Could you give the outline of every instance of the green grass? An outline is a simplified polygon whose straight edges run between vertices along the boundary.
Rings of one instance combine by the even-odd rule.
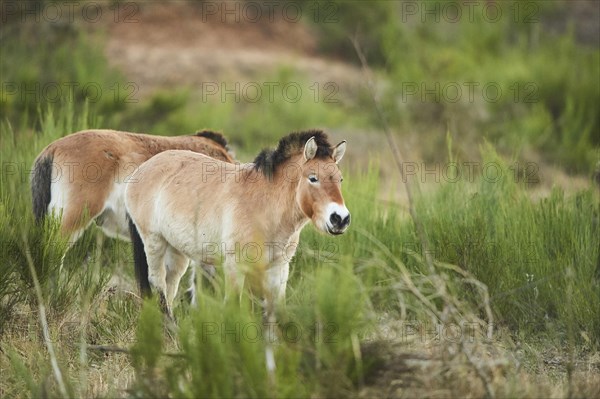
[[[478,175],[474,182],[443,183],[434,194],[418,194],[416,211],[426,230],[437,267],[434,276],[428,271],[413,225],[405,213],[392,205],[378,204],[379,168],[346,177],[344,184],[345,197],[354,221],[347,235],[334,238],[318,234],[311,226],[305,229],[292,269],[286,309],[279,310],[279,343],[276,347],[277,371],[276,386],[271,388],[264,364],[264,340],[253,341],[241,335],[243,326],[262,326],[260,305],[248,296],[241,304],[223,303],[221,290],[202,292],[199,310],[178,306],[179,333],[163,335],[162,319],[154,303],[143,307],[138,324],[140,301],[125,293],[105,290],[111,273],[132,281],[129,245],[114,242],[98,243],[93,229],[71,252],[60,270],[60,258],[65,247],[51,222],[40,229],[34,225],[28,203],[27,181],[12,175],[4,176],[1,194],[2,284],[1,296],[3,337],[14,337],[14,327],[26,322],[29,330],[38,323],[26,310],[37,307],[24,253],[30,250],[42,287],[52,329],[57,335],[61,368],[69,378],[71,392],[82,392],[88,380],[78,381],[78,374],[89,375],[94,364],[103,364],[104,360],[92,354],[81,361],[81,344],[133,346],[130,359],[124,363],[134,378],[130,389],[143,397],[155,393],[179,396],[280,396],[343,395],[355,393],[362,379],[371,372],[370,365],[379,363],[378,357],[357,360],[353,340],[368,346],[367,336],[378,329],[377,316],[383,314],[400,322],[425,321],[445,308],[449,301],[460,305],[460,317],[470,321],[472,316],[485,319],[481,293],[453,268],[459,267],[487,285],[496,323],[529,340],[553,336],[552,340],[597,348],[600,341],[600,285],[598,281],[598,194],[588,190],[568,196],[557,189],[545,200],[531,201],[524,185],[515,181],[513,172],[491,148],[484,149],[482,159],[501,168],[503,178],[493,182]],[[23,352],[7,352],[11,362],[8,393],[19,396],[24,388],[34,395],[47,389],[54,393],[55,385],[39,386],[50,371],[45,355],[30,356]],[[22,147],[9,129],[3,127],[2,161],[31,163],[35,153],[31,146]],[[67,115],[44,114],[40,142],[87,123]],[[67,341],[60,333],[66,320],[74,320],[77,333]],[[434,310],[426,307],[409,285],[411,280],[418,291],[429,298]],[[184,355],[158,360],[160,349]],[[440,296],[436,275],[443,277],[446,294]],[[206,326],[217,326],[219,332],[212,335]],[[4,338],[1,346],[11,345],[10,338]],[[41,368],[31,369],[32,361]]]
[[[36,117],[40,109],[52,108],[57,111],[66,106],[73,107],[76,113],[82,112],[85,102],[92,103],[95,112],[112,115],[124,111],[128,104],[126,81],[121,73],[109,67],[102,51],[97,50],[105,43],[101,36],[89,34],[86,30],[72,23],[65,28],[45,21],[43,17],[41,24],[23,23],[6,24],[2,29],[3,41],[0,47],[0,74],[4,85],[2,98],[0,98],[0,117],[3,123],[9,121],[14,128],[26,128],[31,121],[40,122]]]

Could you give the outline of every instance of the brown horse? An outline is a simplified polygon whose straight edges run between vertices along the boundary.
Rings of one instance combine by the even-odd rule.
[[[107,235],[129,240],[128,226],[125,215],[123,196],[124,184],[139,165],[158,153],[172,149],[184,149],[205,154],[226,162],[234,162],[227,150],[223,136],[217,133],[205,131],[189,136],[167,137],[108,130],[88,130],[72,134],[57,140],[50,144],[39,154],[34,163],[31,184],[34,216],[38,222],[51,212],[61,217],[61,231],[72,242],[76,241],[94,219]]]
[[[126,185],[125,199],[126,209],[130,218],[137,274],[146,280],[141,282],[146,293],[150,293],[150,282],[158,291],[165,311],[170,315],[180,279],[188,267],[189,259],[207,262],[220,255],[224,256],[226,292],[238,292],[243,285],[245,271],[259,272],[262,278],[267,316],[271,319],[274,303],[284,299],[289,270],[289,263],[296,250],[301,230],[310,220],[318,230],[332,235],[342,234],[350,224],[350,214],[344,203],[341,191],[341,174],[337,164],[344,154],[346,146],[345,140],[332,148],[327,137],[321,130],[289,134],[281,139],[276,150],[261,152],[252,164],[231,164],[188,151],[165,151],[142,164]]]

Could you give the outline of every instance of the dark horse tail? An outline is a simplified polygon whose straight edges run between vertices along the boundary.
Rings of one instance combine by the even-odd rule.
[[[30,183],[31,185],[33,211],[36,223],[39,223],[46,217],[51,199],[51,182],[52,178],[53,156],[52,154],[38,157],[34,164]]]
[[[151,289],[148,274],[148,265],[143,242],[136,226],[128,214],[127,219],[129,224],[130,236],[133,248],[135,276],[139,286],[141,297],[149,297],[151,294]]]

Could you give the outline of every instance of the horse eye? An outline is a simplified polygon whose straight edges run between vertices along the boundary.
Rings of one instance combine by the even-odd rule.
[[[344,181],[343,177],[340,178],[340,183]]]
[[[309,180],[311,183],[315,183],[318,182],[318,178],[315,176],[311,176],[313,175],[309,176]]]

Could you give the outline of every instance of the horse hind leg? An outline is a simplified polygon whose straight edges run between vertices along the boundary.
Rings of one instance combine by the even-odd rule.
[[[148,279],[151,285],[156,289],[159,296],[159,301],[161,308],[165,314],[172,318],[172,311],[167,298],[167,284],[166,279],[167,271],[165,265],[165,258],[168,244],[162,236],[151,234],[142,237],[148,265]]]
[[[93,222],[94,218],[98,216],[98,209],[93,209],[91,210],[87,207],[82,210],[71,204],[71,206],[65,206],[61,208],[55,207],[51,208],[51,213],[60,216],[60,227],[61,235],[68,239],[66,249],[61,259],[61,269],[64,262],[67,252],[71,249]]]
[[[51,208],[50,214],[60,218],[60,232],[63,237],[67,239],[67,242],[65,250],[61,258],[59,271],[63,269],[63,268],[67,253],[74,247],[75,243],[79,240],[93,220],[77,214],[71,210],[71,206],[65,208]]]
[[[172,309],[174,299],[177,293],[180,281],[187,269],[189,264],[189,259],[179,251],[169,245],[167,249],[165,261],[166,269],[166,298],[168,306]]]

